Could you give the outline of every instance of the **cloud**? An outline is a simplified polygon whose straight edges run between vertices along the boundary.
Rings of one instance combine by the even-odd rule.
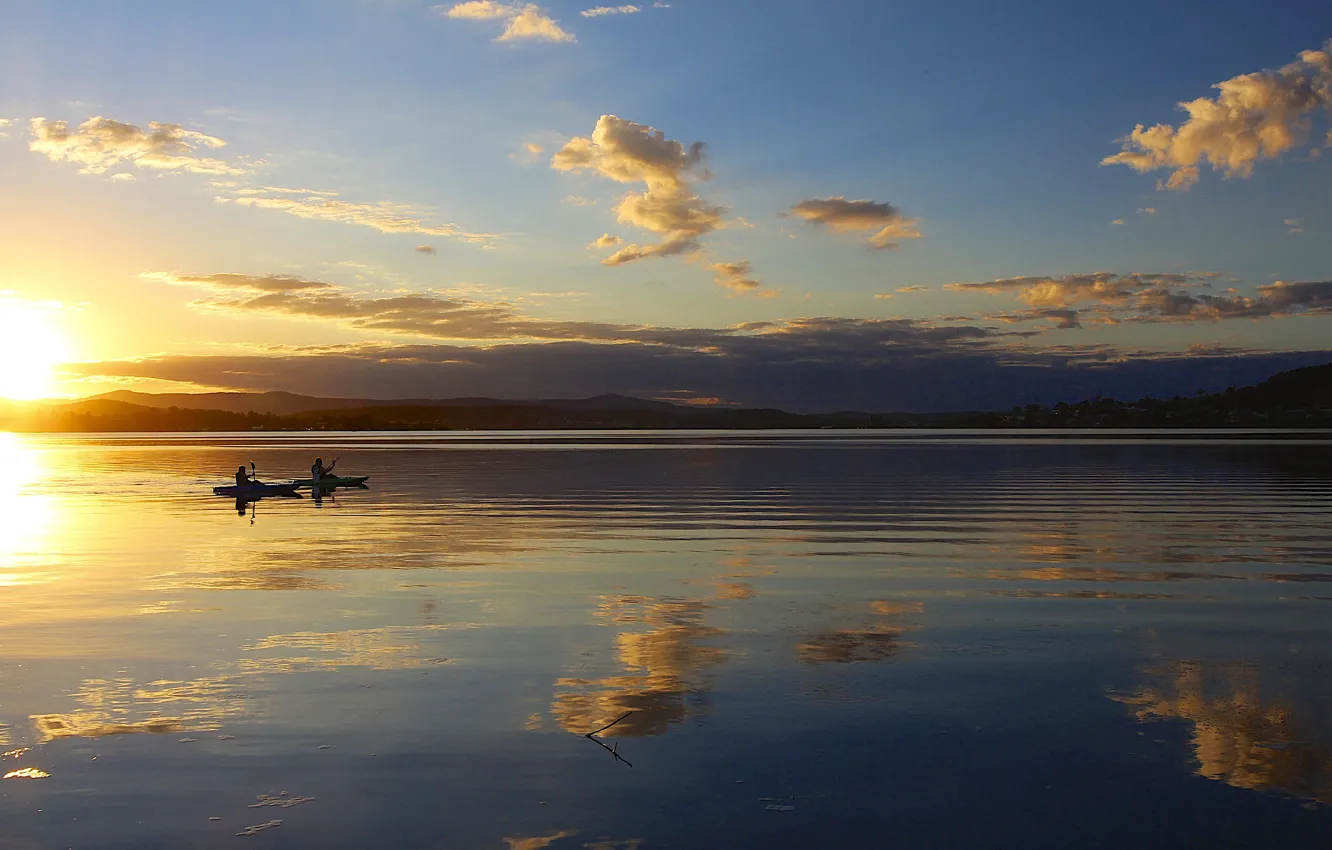
[[[856,409],[870,411],[1007,410],[1015,404],[1091,398],[1098,394],[1128,400],[1151,394],[1161,397],[1256,383],[1279,371],[1332,361],[1332,352],[1142,352],[1105,345],[1026,348],[984,329],[941,329],[904,321],[792,320],[762,330],[674,331],[675,342],[572,340],[528,343],[392,345],[381,343],[206,355],[164,355],[131,360],[70,363],[62,368],[71,374],[100,379],[150,379],[236,390],[295,390],[312,395],[382,398],[494,396],[509,398],[588,397],[612,390],[644,398],[663,397],[685,385],[700,397],[725,398],[747,405],[802,411]]]
[[[598,201],[589,198],[573,195],[568,195],[563,199],[563,203],[573,206],[587,207],[597,205]]]
[[[296,276],[270,275],[259,276],[230,273],[220,273],[205,275],[174,274],[159,272],[147,272],[142,277],[178,285],[187,285],[219,290],[249,290],[268,293],[283,292],[307,292],[317,290],[328,290],[336,288],[335,284],[304,279]]]
[[[1276,311],[1307,310],[1323,313],[1332,312],[1332,280],[1316,282],[1295,282],[1291,283],[1279,281],[1272,284],[1258,287],[1259,296]]]
[[[1138,208],[1137,212],[1140,214],[1152,215],[1156,214],[1157,210],[1155,207],[1141,207],[1143,208]]]
[[[1247,296],[1233,289],[1219,294],[1208,291],[1216,275],[1195,273],[1133,274],[1093,273],[1054,278],[1024,277],[976,283],[947,284],[946,290],[1014,295],[1032,309],[991,315],[984,318],[1013,323],[1047,318],[1056,319],[1060,328],[1079,328],[1084,317],[1103,324],[1213,321],[1313,313],[1332,313],[1332,281],[1312,282],[1281,282],[1259,287],[1255,296]],[[1082,304],[1076,312],[1069,309]]]
[[[237,175],[247,173],[245,169],[199,153],[200,148],[215,149],[226,146],[223,140],[172,124],[150,122],[146,131],[138,126],[99,116],[88,119],[75,130],[70,129],[67,122],[39,117],[31,119],[32,139],[29,150],[43,154],[55,162],[70,162],[80,166],[80,174],[102,174],[117,166],[131,164],[140,168],[218,175]]]
[[[1296,234],[1303,233],[1304,231],[1302,220],[1297,218],[1286,218],[1283,223],[1287,226],[1289,234]]]
[[[563,171],[588,170],[620,183],[645,183],[646,192],[628,192],[614,209],[620,222],[638,227],[660,235],[660,242],[647,245],[630,244],[603,260],[604,265],[621,265],[653,257],[680,255],[700,250],[699,239],[723,226],[724,208],[708,204],[695,193],[692,186],[693,179],[706,179],[708,175],[702,168],[703,144],[699,141],[686,148],[681,142],[667,139],[662,131],[610,115],[602,115],[590,137],[575,137],[553,156],[551,167]]]
[[[604,249],[620,245],[623,241],[620,237],[607,233],[590,243],[587,247],[592,248]]]
[[[535,142],[527,142],[524,146],[529,153],[536,154],[542,154],[545,150],[544,146]]]
[[[736,294],[753,293],[763,285],[753,277],[751,261],[743,260],[735,262],[718,262],[709,264],[708,268],[714,272],[717,285],[730,289]]]
[[[615,7],[605,6],[599,6],[579,12],[581,16],[590,18],[613,15],[623,15],[636,14],[642,11],[641,7],[634,5],[624,5]]]
[[[456,340],[531,339],[591,339],[612,341],[633,338],[653,338],[652,328],[579,321],[547,321],[524,316],[512,305],[434,293],[389,294],[381,297],[352,295],[336,284],[287,276],[254,276],[230,273],[199,275],[150,272],[143,277],[173,284],[199,287],[209,290],[213,296],[197,304],[202,307],[237,314],[261,314],[302,319],[334,321],[357,330],[418,337]]]
[[[1010,408],[1013,404],[1090,398],[1098,393],[1123,399],[1252,384],[1280,370],[1332,361],[1332,351],[1294,353],[1200,349],[1168,354],[1109,345],[1031,345],[1025,336],[1050,329],[1013,333],[958,316],[946,324],[911,319],[791,318],[714,328],[667,327],[542,319],[524,313],[516,305],[439,292],[355,294],[333,283],[281,275],[151,273],[150,278],[204,290],[198,307],[242,317],[268,316],[331,324],[369,335],[366,342],[324,346],[283,346],[213,355],[166,355],[130,360],[64,364],[67,373],[96,380],[160,380],[211,388],[243,390],[296,390],[315,395],[385,398],[492,396],[512,398],[584,397],[612,391],[648,398],[671,398],[686,386],[691,397],[794,410],[915,411]],[[1123,275],[1120,288],[1131,289],[1120,309],[1119,320],[1190,321],[1202,318],[1332,312],[1332,281],[1270,284],[1251,296],[1207,292],[1196,275],[1183,286],[1145,286],[1165,275]],[[1089,304],[1030,306],[1029,319],[1057,323],[1100,318],[1095,300]],[[1168,295],[1175,299],[1138,314],[1133,280],[1153,297]],[[1010,296],[1043,277],[985,283]]]
[[[917,293],[930,291],[930,287],[919,285],[909,285],[897,289],[896,292],[901,293]]]
[[[575,41],[574,36],[566,31],[537,4],[503,3],[492,0],[472,0],[451,6],[445,14],[450,18],[474,20],[505,20],[505,29],[495,40],[501,42],[523,40],[531,40],[567,43]]]
[[[425,221],[425,213],[407,204],[385,201],[360,203],[340,200],[334,192],[282,187],[234,188],[215,184],[226,193],[215,198],[217,202],[279,211],[305,219],[329,221],[365,226],[390,234],[406,233],[453,238],[474,244],[487,245],[499,238],[498,234],[468,232],[455,224],[430,224]]]
[[[944,285],[946,290],[966,292],[982,292],[993,295],[1015,293],[1020,300],[1034,307],[1061,307],[1088,301],[1113,304],[1125,304],[1141,292],[1172,286],[1202,285],[1209,279],[1200,275],[1179,274],[1101,273],[1067,275],[1060,278],[1033,276],[994,280],[980,283],[955,283]]]
[[[437,254],[437,250],[434,246],[426,244],[416,246],[415,251],[423,254],[432,255],[432,256]]]
[[[510,17],[514,12],[515,6],[490,0],[471,0],[469,2],[460,3],[447,10],[447,17],[477,20],[504,19]]]
[[[881,249],[898,247],[900,240],[922,238],[917,226],[917,220],[903,216],[893,205],[866,200],[848,200],[843,197],[803,200],[791,208],[791,213],[807,221],[826,226],[835,232],[877,231],[866,240],[874,247]]]
[[[1198,181],[1203,162],[1228,177],[1248,178],[1259,160],[1275,158],[1309,139],[1311,116],[1319,110],[1332,107],[1332,40],[1321,50],[1304,50],[1296,61],[1281,68],[1241,75],[1214,85],[1220,94],[1213,98],[1202,98],[1178,104],[1188,117],[1178,128],[1163,123],[1147,128],[1140,124],[1127,136],[1121,139],[1122,152],[1103,158],[1101,165],[1122,164],[1142,173],[1164,169],[1171,171],[1168,178],[1157,186],[1184,192]]]
[[[7,138],[7,128],[13,123],[11,119],[0,118],[0,139]]]
[[[1121,225],[1119,226],[1125,225],[1124,219],[1116,219],[1109,222],[1113,225]]]
[[[874,293],[874,298],[878,300],[886,300],[891,299],[896,296],[890,293]]]
[[[1009,324],[1017,324],[1047,319],[1052,321],[1052,327],[1056,329],[1077,329],[1082,327],[1080,319],[1080,311],[1075,309],[1059,308],[1033,308],[1002,313],[985,315],[983,319],[1003,322]]]

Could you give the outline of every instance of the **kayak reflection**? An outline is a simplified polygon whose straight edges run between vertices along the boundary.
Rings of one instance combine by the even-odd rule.
[[[325,500],[332,502],[336,502],[336,490],[367,490],[370,488],[363,483],[347,485],[320,486],[311,488],[311,497],[316,507],[322,507]]]

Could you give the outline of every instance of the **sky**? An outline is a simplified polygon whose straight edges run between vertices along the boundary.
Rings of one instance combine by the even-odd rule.
[[[0,6],[0,397],[73,397],[126,388],[144,391],[279,390],[334,397],[582,397],[609,392],[688,403],[887,411],[991,408],[1108,395],[1130,399],[1252,383],[1282,369],[1332,360],[1332,5],[1298,1],[1260,10],[1234,2],[1147,4],[690,0],[610,6],[562,0],[541,3],[308,0],[304,2],[15,2]]]

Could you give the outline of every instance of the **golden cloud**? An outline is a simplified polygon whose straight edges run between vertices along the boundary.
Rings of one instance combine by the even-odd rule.
[[[849,200],[843,197],[804,200],[791,208],[791,213],[804,220],[825,226],[837,233],[876,231],[866,239],[874,248],[885,249],[899,247],[900,240],[923,238],[917,227],[917,220],[904,216],[894,205],[866,200]]]
[[[534,40],[567,43],[576,40],[567,32],[537,4],[503,3],[492,0],[472,0],[454,5],[445,13],[449,18],[476,20],[505,20],[505,28],[496,41]]]
[[[173,124],[150,122],[147,131],[135,125],[99,116],[88,119],[73,131],[65,121],[34,117],[30,122],[33,138],[29,146],[32,151],[44,154],[52,161],[79,164],[81,174],[101,174],[119,165],[130,164],[140,168],[218,175],[237,175],[246,173],[246,169],[198,153],[200,148],[221,148],[226,144],[223,140]]]
[[[699,238],[722,227],[723,208],[708,204],[694,193],[692,186],[693,179],[706,179],[707,173],[701,168],[703,143],[696,143],[686,148],[681,142],[667,139],[662,131],[610,115],[602,115],[590,137],[575,137],[553,156],[551,166],[558,171],[588,170],[620,183],[645,183],[646,192],[628,192],[615,208],[619,221],[659,234],[660,242],[649,245],[628,245],[602,261],[606,265],[622,265],[651,257],[679,255],[700,249]]]
[[[216,186],[226,193],[215,198],[217,202],[278,211],[309,220],[322,220],[369,227],[388,234],[414,234],[452,238],[479,245],[488,245],[499,238],[498,234],[468,232],[454,223],[432,224],[425,220],[425,213],[407,204],[386,201],[368,202],[351,202],[339,200],[336,192],[280,187],[235,188],[223,184]]]
[[[1178,127],[1160,123],[1147,129],[1139,123],[1129,135],[1121,139],[1122,151],[1102,159],[1101,165],[1122,164],[1142,173],[1166,168],[1171,173],[1158,187],[1185,192],[1200,179],[1200,165],[1204,162],[1227,177],[1248,178],[1259,160],[1275,158],[1308,140],[1311,115],[1319,110],[1332,108],[1332,40],[1321,50],[1304,50],[1296,61],[1278,69],[1241,75],[1214,85],[1220,94],[1213,98],[1201,98],[1178,104],[1189,117]]]
[[[736,294],[752,293],[763,285],[753,277],[752,264],[747,260],[733,262],[718,262],[709,264],[708,268],[714,272],[717,285],[730,289]]]

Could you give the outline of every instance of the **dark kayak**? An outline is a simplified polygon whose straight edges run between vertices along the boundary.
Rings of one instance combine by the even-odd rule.
[[[295,487],[307,487],[323,489],[328,489],[340,487],[352,487],[363,486],[370,476],[326,476],[319,479],[302,479],[294,482]]]
[[[220,486],[212,489],[215,495],[246,499],[261,498],[265,496],[297,496],[297,485],[293,483],[278,484],[274,483],[251,483],[243,486],[237,485]]]

